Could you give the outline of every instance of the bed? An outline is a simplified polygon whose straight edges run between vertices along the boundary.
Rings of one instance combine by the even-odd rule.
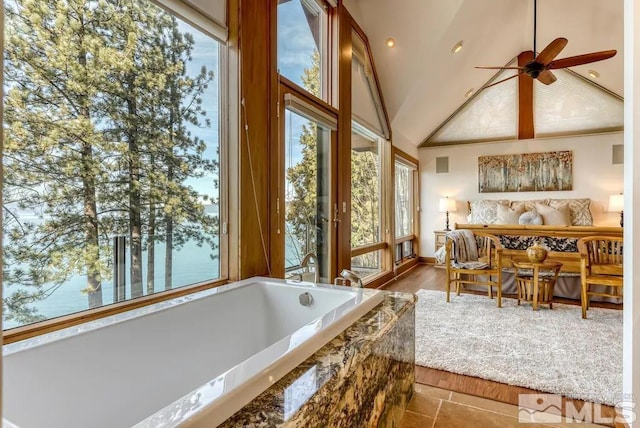
[[[556,296],[580,300],[580,257],[577,247],[577,241],[584,236],[613,236],[618,237],[623,235],[623,227],[593,226],[589,199],[540,199],[529,201],[483,200],[469,202],[470,213],[466,224],[456,223],[455,228],[489,233],[498,237],[503,247],[502,259],[503,271],[503,292],[507,294],[516,293],[512,262],[513,258],[526,258],[526,249],[538,240],[548,251],[548,258],[559,261],[563,264],[555,291]],[[559,224],[497,224],[515,219],[514,215],[535,211],[537,209],[545,212],[557,210],[563,213],[552,212],[544,219]]]

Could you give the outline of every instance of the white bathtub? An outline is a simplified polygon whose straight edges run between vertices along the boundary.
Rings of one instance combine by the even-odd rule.
[[[221,423],[381,301],[384,295],[377,291],[279,281],[265,278],[250,279],[149,306],[5,346],[3,350],[3,409],[6,426],[61,428],[81,428],[154,427],[182,425],[211,427]],[[311,306],[301,306],[299,295],[306,292],[314,296]]]

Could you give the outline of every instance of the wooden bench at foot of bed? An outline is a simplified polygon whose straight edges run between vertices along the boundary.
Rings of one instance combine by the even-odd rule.
[[[455,229],[468,229],[474,231],[480,231],[492,234],[499,237],[507,237],[514,236],[519,237],[544,238],[550,240],[560,240],[568,238],[572,251],[549,251],[547,257],[563,264],[561,272],[580,273],[580,256],[575,247],[575,241],[586,236],[623,236],[623,227],[573,226],[555,226],[543,225],[539,226],[527,225],[505,225],[459,224],[455,223]],[[502,264],[504,268],[512,268],[512,258],[526,258],[526,248],[512,249],[503,243]]]

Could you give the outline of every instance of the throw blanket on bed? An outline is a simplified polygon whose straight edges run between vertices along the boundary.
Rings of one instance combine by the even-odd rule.
[[[461,230],[455,230],[447,233],[447,238],[453,241],[453,255],[452,265],[457,268],[472,269],[484,269],[490,266],[486,263],[478,261],[478,251],[476,238],[473,232],[469,230],[463,229]]]

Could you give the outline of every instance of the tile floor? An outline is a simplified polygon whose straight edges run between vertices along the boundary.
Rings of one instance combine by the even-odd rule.
[[[548,425],[531,423],[521,424],[518,420],[518,407],[512,405],[416,383],[414,396],[411,401],[400,424],[400,428],[486,428],[497,427],[502,428],[517,427],[524,428],[576,426],[575,423],[553,424]],[[585,427],[599,427],[599,425],[585,423],[578,426]]]

